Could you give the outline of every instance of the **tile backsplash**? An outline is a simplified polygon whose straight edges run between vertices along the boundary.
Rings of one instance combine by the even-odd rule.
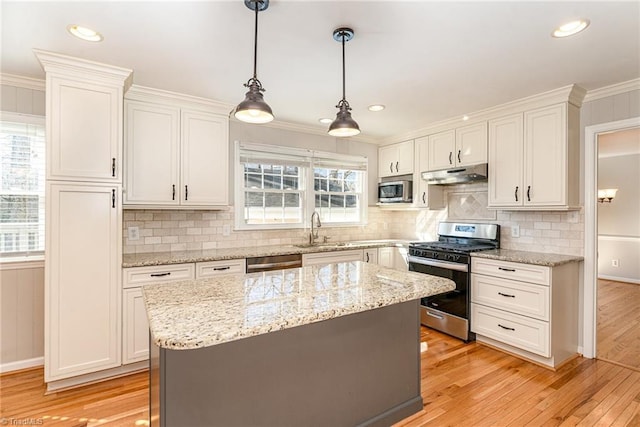
[[[445,187],[446,208],[437,210],[420,209],[416,210],[392,211],[375,207],[368,207],[368,225],[356,227],[323,227],[319,230],[320,236],[327,236],[332,241],[383,239],[401,239],[427,241],[437,239],[437,223],[447,220],[496,223],[501,225],[501,248],[508,249],[574,255],[584,255],[584,216],[582,211],[565,212],[529,211],[495,211],[486,209],[487,191],[486,182]],[[125,210],[123,223],[124,253],[158,252],[305,243],[308,239],[309,229],[233,231],[233,208],[227,211],[173,210]],[[139,240],[132,241],[127,238],[127,229],[134,226],[139,227]],[[519,226],[520,237],[511,237],[511,226]],[[230,230],[229,235],[224,235],[225,227]]]

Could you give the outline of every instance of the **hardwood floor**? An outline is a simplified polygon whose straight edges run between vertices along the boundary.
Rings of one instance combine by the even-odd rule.
[[[640,372],[599,360],[576,358],[556,372],[543,368],[477,343],[465,344],[458,340],[435,331],[422,328],[422,340],[428,343],[428,350],[422,354],[422,393],[425,405],[424,410],[397,424],[395,427],[430,426],[640,426]],[[42,419],[45,426],[148,426],[147,394],[148,380],[146,372],[80,388],[44,396],[43,370],[38,368],[0,376],[0,417],[7,419]]]
[[[598,284],[597,335],[596,351],[598,358],[620,364],[640,371],[640,285],[599,279]]]

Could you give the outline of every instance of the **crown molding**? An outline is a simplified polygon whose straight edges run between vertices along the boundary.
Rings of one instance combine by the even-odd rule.
[[[45,91],[45,80],[41,79],[34,78],[4,73],[0,73],[0,84],[5,85],[27,89],[42,91]]]
[[[599,99],[611,96],[614,96],[619,94],[636,90],[640,90],[640,78],[628,81],[592,90],[588,91],[584,99],[584,102],[590,102]]]
[[[85,80],[95,81],[106,84],[112,84],[124,87],[124,91],[131,86],[132,82],[133,70],[101,63],[57,53],[34,48],[32,50],[43,68],[47,74],[61,74],[65,76],[70,76]]]
[[[194,109],[207,112],[225,115],[229,115],[234,106],[230,104],[206,98],[185,94],[159,89],[142,86],[133,84],[125,94],[125,99],[130,100],[134,100],[144,102],[159,103],[168,103],[182,107]]]
[[[378,141],[374,138],[360,135],[353,137],[341,138],[328,135],[326,127],[315,126],[291,122],[279,121],[275,120],[265,124],[261,124],[258,126],[262,126],[277,129],[316,135],[322,136],[336,140],[345,140],[373,144],[377,145]],[[230,120],[240,123],[243,123],[231,115]]]
[[[501,117],[507,115],[544,107],[558,103],[567,102],[576,106],[581,107],[586,91],[582,88],[574,84],[549,91],[499,105],[467,114],[471,118],[467,121],[462,121],[459,116],[432,123],[419,129],[401,134],[381,139],[379,145],[386,145],[417,138],[440,132],[470,125],[487,120]]]

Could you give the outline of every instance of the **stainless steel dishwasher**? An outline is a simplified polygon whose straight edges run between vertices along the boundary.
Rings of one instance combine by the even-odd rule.
[[[267,271],[302,267],[302,254],[290,254],[288,255],[279,255],[259,257],[254,257],[246,258],[246,272],[250,273]]]

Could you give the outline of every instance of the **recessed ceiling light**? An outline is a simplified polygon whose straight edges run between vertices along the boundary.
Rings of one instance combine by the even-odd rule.
[[[68,25],[67,29],[69,33],[83,40],[95,42],[103,41],[103,36],[99,33],[89,28],[77,25]]]
[[[369,106],[368,105],[368,110],[374,112],[382,111],[383,110],[386,108],[385,105],[379,104],[374,104]]]
[[[463,115],[462,120],[465,121],[469,120],[469,116],[467,115]]]
[[[329,118],[320,118],[319,121],[320,123],[325,124],[329,124],[333,122],[333,119]]]
[[[564,24],[555,29],[552,33],[552,36],[558,38],[570,36],[582,31],[588,27],[590,23],[590,21],[586,19],[581,19],[579,20],[575,20]]]

